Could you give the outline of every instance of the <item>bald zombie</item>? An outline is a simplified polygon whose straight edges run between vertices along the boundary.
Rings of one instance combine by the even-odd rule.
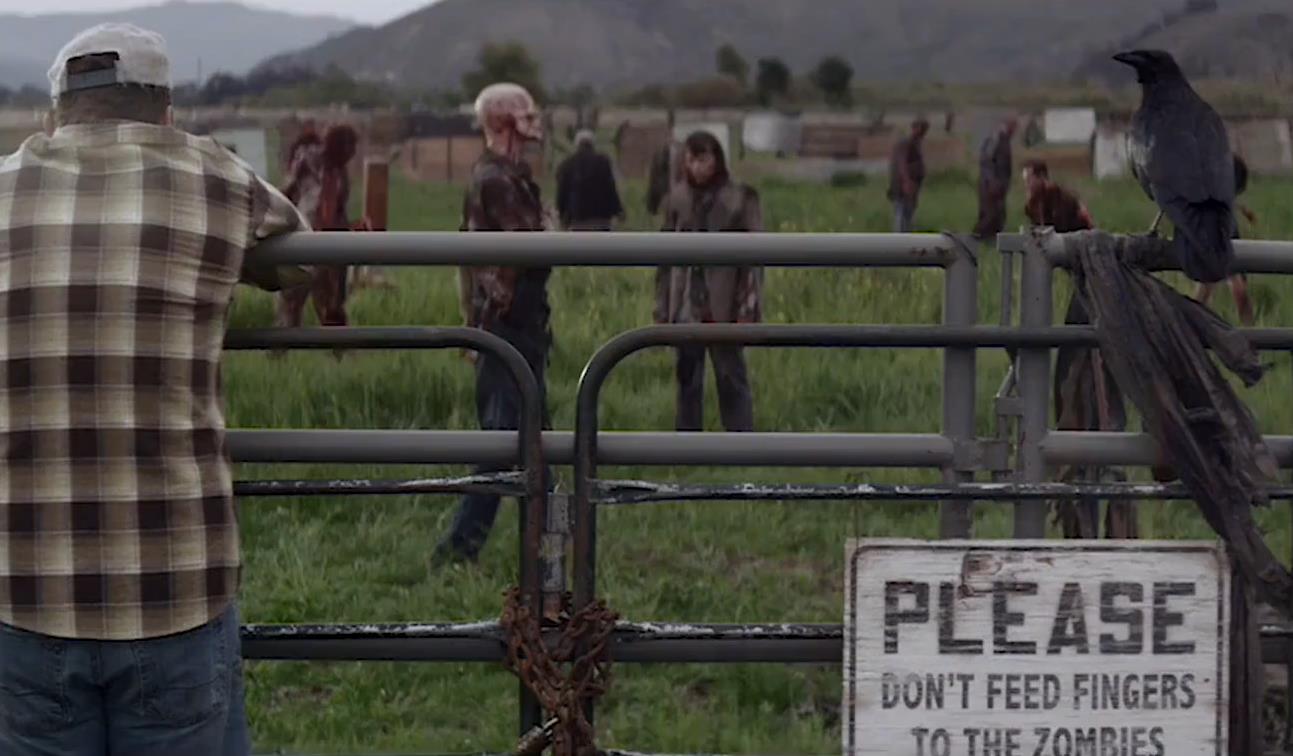
[[[476,99],[475,112],[484,136],[486,149],[474,165],[465,195],[460,230],[470,232],[534,232],[546,230],[545,217],[539,188],[522,156],[527,146],[543,139],[539,110],[533,98],[522,86],[502,82],[485,88]],[[487,330],[505,339],[522,353],[537,379],[542,396],[546,394],[544,376],[550,342],[548,293],[549,267],[486,267],[461,267],[459,276],[462,311],[467,325]],[[494,356],[482,353],[475,360],[478,422],[483,430],[517,430],[520,418],[521,396],[504,364]],[[474,561],[489,534],[498,509],[499,496],[474,494],[463,498],[450,531],[437,548],[433,562]],[[544,427],[548,427],[545,398]]]

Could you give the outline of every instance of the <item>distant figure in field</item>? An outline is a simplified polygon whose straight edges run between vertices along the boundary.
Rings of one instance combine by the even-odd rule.
[[[910,133],[895,144],[890,156],[888,197],[894,206],[894,232],[911,233],[913,216],[918,203],[919,195],[926,171],[923,153],[923,141],[930,128],[929,122],[923,118],[919,118],[911,124]]]
[[[500,83],[482,89],[475,103],[476,116],[485,134],[486,149],[473,167],[463,203],[462,232],[542,232],[547,228],[540,190],[523,155],[527,145],[542,139],[543,130],[537,105],[530,94],[518,84]],[[466,326],[483,329],[504,339],[521,353],[536,377],[544,405],[543,427],[550,427],[546,409],[545,372],[551,340],[547,284],[552,268],[541,265],[530,267],[477,266],[460,268],[460,295]],[[521,414],[521,395],[505,363],[493,354],[481,353],[475,358],[477,415],[481,430],[518,430]],[[434,551],[433,564],[476,560],[493,526],[501,499],[498,495],[474,493],[463,497],[450,529]],[[497,468],[481,467],[476,472],[491,472]]]
[[[1086,346],[1068,346],[1058,348],[1053,385],[1053,400],[1058,429],[1073,431],[1121,431],[1126,429],[1125,401],[1112,373],[1101,357],[1098,349]],[[1092,216],[1076,194],[1052,180],[1046,162],[1035,159],[1025,165],[1022,175],[1026,191],[1025,215],[1035,227],[1050,226],[1058,233],[1068,233],[1096,228]],[[1099,500],[1060,501],[1057,508],[1066,538],[1096,538],[1100,536]],[[1134,538],[1137,532],[1134,508],[1124,502],[1111,502],[1106,517],[1105,533],[1107,537]],[[1066,325],[1090,325],[1090,317],[1079,293],[1075,290],[1071,295],[1064,321]],[[1101,480],[1105,470],[1097,467],[1073,467],[1063,476],[1065,482]]]
[[[662,205],[675,184],[682,180],[684,151],[681,143],[672,139],[654,153],[650,166],[646,202],[648,212],[653,216],[659,213]]]
[[[1025,213],[1034,226],[1049,226],[1061,233],[1092,229],[1095,225],[1087,208],[1074,193],[1051,180],[1047,163],[1041,160],[1033,160],[1026,164],[1023,171],[1026,193]]]
[[[347,124],[334,124],[327,128],[321,140],[304,142],[295,150],[295,160],[289,169],[284,193],[310,221],[315,231],[344,231],[365,229],[369,226],[364,220],[352,226],[348,218],[350,182],[347,166],[356,153],[358,142],[357,132]],[[346,326],[349,322],[346,310],[347,286],[347,265],[318,265],[312,267],[312,279],[309,285],[285,290],[279,293],[276,323],[279,327],[300,327],[306,300],[311,299],[320,324],[324,326]]]
[[[1252,326],[1256,320],[1247,291],[1247,276],[1242,272],[1229,277],[1231,292],[1242,322],[1246,326]],[[1249,171],[1246,163],[1239,155],[1234,154],[1235,191],[1236,197],[1245,191],[1248,183]],[[1196,299],[1206,306],[1216,286],[1215,283],[1200,283],[1196,291]],[[1236,201],[1234,205],[1251,224],[1257,224],[1258,218],[1250,208]],[[1236,221],[1234,238],[1240,238],[1238,230],[1239,225]]]
[[[973,234],[980,240],[990,240],[1003,230],[1006,218],[1006,199],[1012,179],[1012,139],[1018,127],[1018,120],[1012,116],[1003,120],[998,129],[981,144],[979,156],[979,212]]]
[[[557,205],[562,226],[569,231],[610,231],[613,219],[623,220],[625,215],[609,158],[596,150],[595,137],[591,131],[585,130],[576,134],[576,151],[560,165],[557,172]]]
[[[699,131],[689,135],[684,145],[683,180],[675,184],[663,203],[663,232],[762,232],[764,228],[759,194],[751,187],[731,180],[721,143],[710,133]],[[662,266],[657,270],[655,323],[755,323],[761,320],[762,267]],[[729,432],[754,430],[752,391],[741,347],[712,347],[688,346],[677,348],[677,393],[676,428],[680,431],[701,431],[703,426],[704,369],[707,350],[714,364],[722,423]]]
[[[292,166],[296,163],[303,149],[321,144],[321,138],[318,132],[316,123],[313,118],[308,118],[301,121],[300,130],[286,152],[285,173],[290,174]]]

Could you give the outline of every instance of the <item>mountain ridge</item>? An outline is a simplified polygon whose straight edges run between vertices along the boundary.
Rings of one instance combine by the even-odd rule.
[[[144,5],[113,12],[72,12],[52,14],[0,14],[0,85],[16,88],[26,84],[46,86],[44,73],[57,51],[79,31],[102,22],[128,22],[156,31],[165,37],[172,60],[172,75],[176,82],[197,80],[199,68],[204,76],[220,71],[242,75],[269,56],[323,42],[331,36],[355,29],[357,23],[331,15],[306,16],[252,7],[228,0],[173,1],[161,4]]]
[[[562,88],[587,84],[600,88],[618,89],[696,79],[713,74],[715,50],[730,42],[750,61],[766,56],[782,57],[797,73],[804,73],[826,54],[847,58],[857,71],[856,82],[936,81],[958,83],[1063,81],[1071,78],[1093,56],[1166,18],[1190,14],[1203,0],[1137,0],[1120,3],[1073,3],[1069,0],[902,0],[817,0],[799,5],[778,0],[652,0],[528,0],[520,7],[512,0],[443,0],[383,26],[361,29],[267,61],[265,66],[302,65],[317,68],[337,64],[356,77],[419,89],[456,89],[485,42],[523,41],[542,65],[545,84]],[[1219,5],[1227,15],[1288,10],[1288,0],[1223,0]]]

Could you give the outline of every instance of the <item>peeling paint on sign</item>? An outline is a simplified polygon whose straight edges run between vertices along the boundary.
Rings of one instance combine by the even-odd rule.
[[[843,749],[846,755],[968,756],[1221,756],[1226,753],[1230,568],[1221,547],[1215,543],[1074,541],[928,542],[859,539],[848,542],[845,632]]]

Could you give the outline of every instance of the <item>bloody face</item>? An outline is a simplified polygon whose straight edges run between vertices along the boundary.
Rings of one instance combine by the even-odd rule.
[[[541,117],[533,102],[531,101],[516,109],[513,113],[515,131],[523,138],[532,141],[540,141],[543,137],[543,130]]]
[[[709,183],[714,177],[717,169],[717,161],[713,153],[706,151],[694,152],[688,151],[685,157],[684,167],[689,180],[693,185],[702,186]]]

